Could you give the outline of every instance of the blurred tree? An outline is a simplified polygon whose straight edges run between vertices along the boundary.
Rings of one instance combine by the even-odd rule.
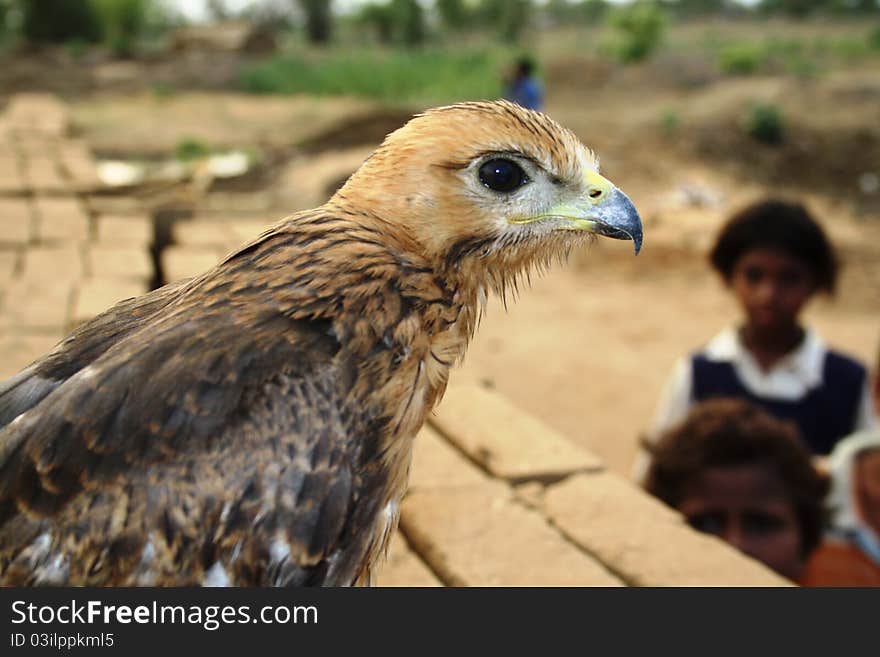
[[[829,0],[830,6],[838,13],[857,13],[861,14],[880,13],[880,3],[876,0]]]
[[[391,43],[394,35],[394,18],[389,4],[382,4],[373,2],[363,6],[357,18],[357,22],[370,27],[375,31],[376,36],[380,43],[387,44]]]
[[[391,0],[391,2],[372,2],[362,7],[358,19],[362,24],[370,26],[374,30],[379,41],[386,44],[391,43],[409,47],[418,45],[424,42],[426,37],[426,30],[424,12],[418,0]]]
[[[415,46],[424,42],[426,35],[424,12],[418,0],[392,0],[390,7],[392,15],[394,35],[394,39],[397,43],[407,46]]]
[[[314,44],[326,44],[330,40],[333,24],[333,19],[332,4],[331,0],[297,0],[306,17],[306,30],[309,41]]]
[[[688,16],[698,16],[713,15],[723,13],[729,6],[731,0],[668,0],[663,3],[665,8],[677,15]]]
[[[0,42],[10,33],[12,29],[10,16],[12,15],[13,11],[11,0],[0,0]]]
[[[232,13],[226,3],[226,0],[207,0],[207,10],[210,17],[213,21],[226,21],[232,18]]]
[[[134,53],[138,39],[146,29],[152,4],[151,0],[91,0],[97,12],[104,40],[116,55],[122,57],[131,57]]]
[[[580,0],[573,3],[572,7],[577,20],[588,22],[592,24],[605,17],[609,8],[609,3],[604,0]]]
[[[444,26],[450,30],[455,31],[461,30],[467,27],[470,19],[468,7],[463,0],[436,0],[435,7]]]
[[[519,40],[532,17],[532,0],[482,0],[477,7],[477,20],[484,25],[495,29],[500,37],[506,41],[515,41]]]
[[[102,37],[101,23],[93,3],[88,0],[18,0],[19,8],[22,14],[21,31],[26,40],[32,43],[60,43],[73,40],[97,43]]]
[[[802,18],[819,10],[827,9],[831,6],[832,2],[828,0],[762,0],[758,5],[759,9],[767,13],[782,13],[797,18]]]

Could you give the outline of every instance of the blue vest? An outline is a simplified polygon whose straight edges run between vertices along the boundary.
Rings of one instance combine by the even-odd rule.
[[[828,454],[837,441],[853,432],[867,374],[863,366],[850,358],[829,350],[826,354],[823,370],[822,383],[799,400],[785,400],[758,396],[749,390],[738,378],[732,363],[711,361],[700,353],[692,356],[692,401],[698,402],[715,397],[733,397],[746,399],[780,419],[791,421],[796,425],[802,438],[814,454]]]

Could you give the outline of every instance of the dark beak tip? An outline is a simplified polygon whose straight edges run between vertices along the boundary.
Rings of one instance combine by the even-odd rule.
[[[638,255],[641,251],[643,240],[643,236],[641,231],[632,234],[632,239],[634,246],[634,255]]]

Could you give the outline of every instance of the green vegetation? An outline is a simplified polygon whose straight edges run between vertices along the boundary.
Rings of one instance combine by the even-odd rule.
[[[718,54],[718,65],[721,71],[727,74],[738,75],[754,74],[763,68],[767,59],[767,51],[765,47],[759,44],[749,43],[737,43],[722,48]]]
[[[873,28],[868,37],[868,43],[870,48],[874,50],[880,50],[880,25]]]
[[[369,49],[357,52],[336,52],[318,53],[302,51],[288,52],[250,67],[244,71],[241,80],[244,90],[256,93],[306,93],[320,95],[351,95],[372,98],[393,103],[417,101],[434,102],[495,97],[499,95],[498,71],[513,57],[501,49],[475,48],[460,48],[455,51],[427,47],[419,50]]]
[[[134,53],[137,41],[147,30],[151,6],[151,0],[91,0],[100,19],[103,38],[105,42],[116,55],[122,57],[131,57]]]
[[[784,116],[777,106],[767,103],[757,103],[750,110],[744,122],[744,128],[747,134],[758,141],[770,145],[780,144],[784,138]]]
[[[715,56],[719,70],[725,74],[744,75],[763,73],[787,73],[801,76],[812,75],[837,63],[847,64],[872,56],[871,35],[867,39],[854,36],[834,36],[820,35],[811,38],[795,37],[770,37],[760,41],[755,40],[731,42],[709,47],[715,50]]]
[[[167,28],[168,20],[161,3],[156,0],[0,0],[0,23],[7,28],[12,16],[19,24],[17,30],[22,39],[33,44],[64,43],[72,56],[81,56],[90,44],[102,43],[118,56],[127,57],[133,55],[139,41]]]
[[[175,158],[182,161],[190,161],[203,158],[210,154],[212,149],[209,145],[195,138],[188,138],[180,141],[175,148]]]
[[[612,51],[622,63],[629,63],[644,60],[660,45],[667,20],[664,11],[657,5],[650,2],[638,2],[615,10],[609,16],[610,24],[617,34],[617,39],[611,47]]]
[[[679,113],[673,109],[666,109],[661,116],[661,124],[665,132],[669,134],[674,134],[679,130],[681,122]]]

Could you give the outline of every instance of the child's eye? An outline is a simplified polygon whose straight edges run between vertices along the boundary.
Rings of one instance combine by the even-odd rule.
[[[802,281],[802,277],[801,272],[794,270],[784,270],[780,275],[780,282],[784,285],[789,286],[793,286],[798,284]]]
[[[769,513],[756,511],[751,513],[746,514],[743,521],[745,531],[755,536],[771,534],[779,531],[785,527],[786,523],[784,519],[776,515]]]
[[[762,269],[758,267],[747,267],[744,273],[746,280],[751,283],[757,283],[761,281],[764,275],[764,273]]]
[[[706,533],[719,535],[724,531],[725,521],[723,514],[716,512],[702,512],[687,517],[687,521],[695,530]]]

